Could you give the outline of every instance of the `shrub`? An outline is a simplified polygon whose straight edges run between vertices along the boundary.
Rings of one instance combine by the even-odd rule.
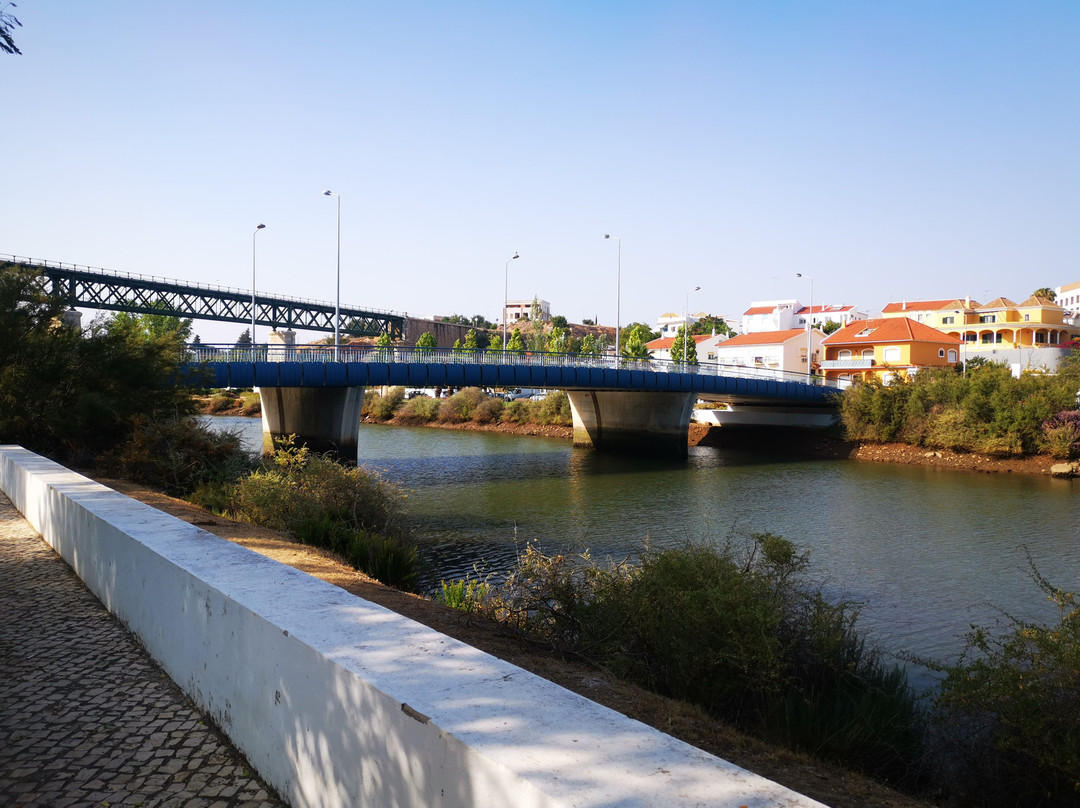
[[[488,397],[478,388],[473,387],[464,389],[442,401],[439,410],[439,420],[450,423],[460,423],[471,420],[474,410]]]
[[[501,419],[505,404],[501,399],[495,398],[486,398],[477,405],[472,414],[471,419],[473,422],[485,424],[496,423]]]
[[[237,405],[237,400],[235,396],[230,393],[224,392],[218,392],[211,397],[207,407],[210,414],[218,413],[232,409]]]
[[[1053,586],[1032,566],[1033,580],[1059,609],[1060,619],[1055,625],[1036,624],[1007,616],[1003,632],[976,627],[967,636],[967,648],[957,663],[944,669],[947,675],[934,702],[936,723],[943,743],[957,759],[944,775],[973,804],[992,806],[1034,805],[1039,806],[1075,805],[1080,799],[1080,634],[1080,611],[1076,595]]]
[[[779,742],[848,763],[894,781],[913,772],[920,753],[920,714],[902,669],[887,665],[857,636],[854,626],[858,611],[853,603],[832,603],[804,579],[807,557],[782,537],[756,533],[745,548],[692,546],[655,552],[645,549],[638,564],[596,565],[587,554],[547,556],[530,545],[502,584],[493,587],[480,606],[485,613],[562,653],[573,654],[662,693],[693,702],[716,715]]]
[[[185,418],[157,421],[146,418],[136,418],[131,437],[114,450],[98,458],[103,471],[161,490],[173,496],[187,496],[201,487],[227,484],[255,467],[255,460],[243,447],[237,430],[214,431],[193,418]]]
[[[303,542],[331,549],[374,578],[405,589],[414,587],[419,576],[420,558],[417,549],[408,542],[401,509],[402,494],[373,471],[362,468],[348,468],[325,456],[310,453],[307,448],[296,448],[287,440],[279,443],[270,465],[252,473],[237,483],[230,508],[234,516],[290,533]]]
[[[550,393],[537,403],[538,405],[534,410],[534,417],[540,423],[546,425],[572,425],[572,416],[567,393],[563,391],[555,391]]]
[[[1080,411],[1074,410],[1060,412],[1043,423],[1042,430],[1049,450],[1053,457],[1060,459],[1071,459],[1075,455],[1078,441],[1080,441]]]
[[[365,397],[364,414],[377,421],[386,421],[391,419],[404,400],[405,392],[404,387],[391,387],[382,395],[375,393]]]
[[[432,422],[437,419],[441,402],[428,396],[418,396],[406,401],[397,411],[395,417],[400,421],[407,424],[419,424]]]

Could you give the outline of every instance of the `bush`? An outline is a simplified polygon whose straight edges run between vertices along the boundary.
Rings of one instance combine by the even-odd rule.
[[[391,387],[384,395],[373,393],[365,396],[364,414],[376,421],[387,421],[394,417],[396,411],[403,403],[405,395],[404,387]]]
[[[373,471],[362,468],[348,468],[325,456],[310,453],[308,449],[295,447],[287,440],[279,443],[270,465],[252,473],[237,483],[230,506],[232,515],[290,533],[302,542],[326,548],[343,556],[355,566],[384,583],[403,588],[414,588],[419,574],[420,560],[417,548],[408,542],[401,509],[402,494]]]
[[[1075,456],[1080,435],[1080,411],[1074,410],[1060,412],[1043,423],[1042,428],[1045,441],[1052,456],[1058,459],[1070,459]]]
[[[185,497],[203,487],[225,485],[253,469],[257,462],[243,447],[238,431],[214,431],[193,418],[186,418],[158,421],[137,417],[130,438],[117,448],[98,458],[103,472],[155,488],[173,496]]]
[[[442,401],[439,410],[439,421],[451,423],[461,423],[471,420],[474,412],[487,397],[478,387],[464,389]]]
[[[586,555],[547,555],[529,546],[505,581],[490,591],[479,608],[491,616],[562,653],[575,655],[664,694],[693,702],[716,715],[773,740],[838,760],[894,781],[915,771],[920,752],[920,714],[902,669],[884,665],[876,652],[867,648],[854,629],[858,608],[848,602],[832,603],[804,580],[808,560],[790,542],[771,534],[755,534],[745,548],[692,546],[658,552],[644,550],[639,563],[598,566]]]
[[[497,398],[486,398],[477,405],[473,411],[471,418],[472,422],[484,424],[499,423],[505,406],[505,402]]]
[[[563,391],[554,391],[544,397],[533,410],[535,420],[541,424],[548,425],[572,425],[572,414],[567,393]]]
[[[232,409],[237,406],[237,398],[230,393],[224,392],[218,392],[211,397],[207,407],[208,412],[212,414],[226,411]]]
[[[418,396],[408,400],[396,411],[395,419],[407,424],[418,424],[429,423],[437,419],[441,403],[436,399],[425,396]]]
[[[957,760],[942,776],[972,803],[987,806],[1071,806],[1080,802],[1080,647],[1080,612],[1076,595],[1054,587],[1032,566],[1033,579],[1060,611],[1060,620],[1054,625],[1035,624],[1006,616],[1006,630],[996,633],[984,628],[972,628],[965,653],[957,663],[945,669],[947,674],[933,705],[941,742]]]

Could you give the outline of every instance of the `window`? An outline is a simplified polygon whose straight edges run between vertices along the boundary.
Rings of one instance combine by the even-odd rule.
[[[944,348],[940,348],[938,352],[939,359],[940,358],[944,358],[945,356],[945,350]]]
[[[942,324],[946,325],[955,324],[955,316],[942,316]]]
[[[837,359],[844,360],[851,359],[852,354],[850,350],[846,349],[843,349],[838,352]]]
[[[865,337],[870,335],[875,329],[873,328],[868,328],[861,331],[854,336],[859,337]]]
[[[948,353],[948,357],[947,361],[951,363],[957,363],[958,359],[957,349],[949,349]]]
[[[980,315],[979,320],[980,323],[996,323],[996,314],[988,314],[984,315]]]
[[[901,358],[901,352],[899,346],[889,346],[884,348],[883,353],[883,358],[885,362],[899,362]]]
[[[874,356],[874,349],[870,348],[867,349],[863,349],[861,353],[862,358],[867,359],[872,359]]]
[[[763,364],[764,362],[764,357],[762,356],[755,356],[753,359],[753,363],[756,364]]]

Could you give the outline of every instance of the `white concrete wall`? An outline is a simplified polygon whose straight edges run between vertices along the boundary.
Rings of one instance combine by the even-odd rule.
[[[542,679],[312,577],[230,543],[115,492],[18,447],[0,447],[0,486],[36,529],[61,554],[102,602],[136,633],[170,676],[210,713],[272,786],[295,807],[396,806],[661,806],[669,808],[684,806],[817,806],[815,802],[591,702]]]

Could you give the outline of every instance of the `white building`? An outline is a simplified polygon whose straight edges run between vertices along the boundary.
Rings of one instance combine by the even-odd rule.
[[[533,306],[534,302],[540,306],[541,321],[547,321],[551,319],[550,308],[550,303],[545,300],[528,299],[530,300],[510,300],[506,302],[506,323],[511,326],[522,320],[527,320],[531,319]]]
[[[868,318],[866,313],[858,311],[854,306],[829,304],[814,305],[812,310],[796,299],[761,301],[752,302],[750,308],[742,314],[741,329],[743,334],[788,330],[806,326],[808,317],[812,322],[813,327],[821,328],[831,321],[843,327],[855,320]]]
[[[729,338],[715,347],[716,361],[722,365],[732,365],[800,373],[807,373],[807,332],[804,327],[780,330],[752,332]],[[825,336],[820,330],[811,330],[812,363],[816,366],[821,362],[821,343]]]
[[[657,329],[660,333],[661,337],[673,337],[677,334],[679,329],[685,323],[689,323],[689,328],[691,328],[705,315],[700,312],[697,314],[691,314],[685,317],[680,314],[670,313],[666,313],[660,316],[657,320]]]

